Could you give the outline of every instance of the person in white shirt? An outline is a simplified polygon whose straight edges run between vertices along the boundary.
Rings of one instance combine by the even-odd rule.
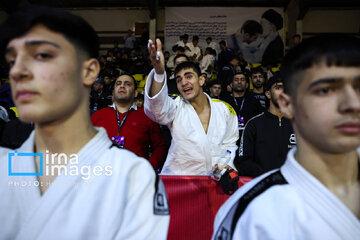
[[[291,121],[296,137],[297,146],[288,153],[286,161],[281,168],[263,174],[235,192],[220,209],[217,214],[214,226],[213,239],[280,239],[306,239],[310,240],[323,239],[358,239],[360,235],[360,161],[360,43],[360,39],[351,36],[327,35],[305,40],[297,46],[289,51],[284,59],[280,72],[284,82],[284,92],[279,95],[278,101],[282,114]]]
[[[179,38],[181,39],[179,41],[175,43],[175,46],[182,47],[184,48],[186,45],[188,41],[188,34],[183,34],[185,35],[181,35]]]
[[[186,50],[185,53],[190,59],[191,61],[198,62],[200,61],[202,54],[201,55],[201,50],[198,46],[199,41],[199,37],[195,35],[196,36],[193,36],[192,42],[186,44],[185,47]]]
[[[144,92],[145,98],[145,104],[144,106],[146,115],[154,121],[167,126],[170,130],[172,137],[172,141],[167,158],[161,174],[193,175],[207,175],[225,154],[227,150],[231,151],[231,156],[232,160],[228,164],[233,167],[232,161],[234,157],[234,150],[236,150],[236,142],[239,136],[237,128],[237,118],[234,109],[228,104],[216,99],[212,99],[201,90],[206,80],[201,75],[199,67],[194,62],[183,62],[178,65],[175,70],[175,78],[178,89],[181,95],[174,95],[168,96],[168,91],[166,81],[166,74],[164,68],[164,60],[161,50],[162,46],[161,41],[157,38],[156,45],[151,41],[149,41],[149,54],[154,68],[150,73],[147,79]]]
[[[207,37],[209,38],[206,38],[206,48],[211,48],[216,51],[217,54],[219,50],[218,48],[218,44],[215,43],[217,42],[213,42],[211,37]]]
[[[211,52],[214,49],[210,48],[207,48],[205,52],[205,54],[201,60],[199,64],[200,69],[202,73],[206,73],[207,74],[207,78],[210,78],[214,69],[215,65],[215,56],[212,55]]]
[[[163,184],[156,176],[150,164],[145,160],[111,142],[103,128],[94,128],[90,120],[89,109],[89,95],[91,86],[98,75],[100,68],[98,60],[99,42],[96,33],[90,25],[81,18],[64,11],[47,7],[31,5],[9,16],[7,20],[0,26],[1,49],[10,68],[9,75],[13,98],[21,121],[34,123],[35,129],[21,147],[15,151],[0,147],[0,222],[1,230],[0,239],[166,239],[169,222],[169,212]]]

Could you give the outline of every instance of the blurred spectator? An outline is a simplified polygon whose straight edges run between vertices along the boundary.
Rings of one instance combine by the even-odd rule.
[[[135,104],[138,106],[136,107],[140,107],[143,108],[144,106],[144,95],[140,93],[139,92],[135,98]]]
[[[186,44],[185,47],[185,54],[189,57],[190,61],[199,62],[201,55],[201,50],[198,46],[199,41],[199,37],[195,35],[192,39],[192,42]]]
[[[131,50],[135,48],[135,44],[136,40],[135,36],[133,36],[133,31],[130,29],[129,29],[127,34],[124,38],[125,42],[124,49],[125,47],[125,51],[129,53]]]
[[[261,67],[257,67],[259,68],[253,68],[251,71],[251,80],[253,87],[253,88],[250,94],[252,96],[258,101],[265,110],[266,108],[266,99],[264,87],[265,85],[265,80],[264,73]]]
[[[183,49],[186,45],[188,41],[188,34],[183,34],[185,35],[182,35],[179,37],[180,39],[175,45],[179,47],[183,47]]]
[[[206,48],[210,48],[216,51],[218,51],[217,46],[218,45],[214,42],[213,42],[211,37],[207,37],[209,38],[206,38],[206,44],[207,42]]]
[[[207,74],[207,78],[210,78],[214,69],[215,63],[215,58],[211,53],[213,49],[211,48],[207,48],[205,52],[205,54],[201,60],[199,66],[201,70],[202,73],[206,72],[205,73]]]
[[[173,71],[175,70],[174,67],[175,61],[174,63],[174,58],[178,55],[183,55],[185,53],[185,49],[183,47],[179,47],[175,45],[172,49],[175,53],[174,55],[170,56],[166,65],[166,67],[167,67],[169,71]]]
[[[236,56],[232,56],[228,64],[227,64],[220,70],[218,70],[218,76],[217,78],[222,85],[222,89],[225,93],[226,90],[226,88],[233,80],[233,78],[234,74],[240,70],[239,63],[239,58]]]
[[[98,77],[94,83],[90,94],[90,114],[92,114],[98,110],[99,110],[108,106],[109,104],[109,102],[105,92],[103,91],[104,86],[104,82],[102,78]]]
[[[209,93],[210,97],[214,98],[219,99],[219,97],[221,93],[221,83],[219,81],[215,80],[213,80],[213,81],[209,83]]]
[[[301,35],[297,34],[295,34],[294,36],[293,34],[292,40],[291,47],[294,47],[301,43]]]
[[[221,50],[221,51],[218,56],[217,63],[217,69],[218,71],[222,70],[222,69],[225,65],[229,64],[230,61],[234,55],[234,53],[232,49],[226,47],[226,42],[222,40],[222,41],[219,42],[219,46]]]

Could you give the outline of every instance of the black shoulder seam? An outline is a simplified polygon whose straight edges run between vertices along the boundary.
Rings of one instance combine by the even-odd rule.
[[[231,239],[237,223],[239,219],[251,201],[264,192],[273,186],[278,185],[289,184],[286,180],[279,170],[278,170],[260,181],[248,191],[236,202],[228,213],[219,227],[214,238],[218,240],[224,240]]]

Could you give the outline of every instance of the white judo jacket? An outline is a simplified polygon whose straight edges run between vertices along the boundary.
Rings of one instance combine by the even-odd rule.
[[[145,100],[144,109],[147,116],[154,121],[169,128],[172,136],[172,140],[168,155],[163,168],[161,174],[172,175],[205,175],[209,173],[214,165],[218,162],[220,158],[226,154],[226,150],[232,151],[232,157],[229,165],[234,168],[233,161],[237,147],[236,142],[239,137],[237,116],[233,108],[228,104],[222,101],[216,99],[212,99],[204,93],[209,100],[211,109],[210,120],[207,133],[206,133],[196,112],[192,105],[180,96],[174,95],[169,97],[166,82],[158,94],[152,97],[148,95],[153,77],[155,72],[152,70],[147,79],[145,87]]]
[[[270,239],[283,240],[319,240],[323,239],[330,240],[350,240],[359,239],[360,235],[360,221],[343,202],[339,199],[331,192],[318,180],[303,168],[294,158],[296,147],[289,151],[285,164],[278,170],[274,170],[264,174],[246,184],[232,195],[219,210],[216,216],[214,227],[213,239],[220,239],[225,240],[229,239],[238,240],[242,239],[251,240],[266,240]],[[241,212],[240,217],[235,214]],[[275,180],[276,184],[270,186]]]
[[[167,205],[166,195],[155,194],[155,184],[160,183],[157,188],[162,188],[163,186],[160,180],[156,181],[156,176],[148,161],[137,156],[128,150],[111,147],[112,143],[108,138],[106,132],[103,128],[98,128],[99,132],[78,152],[78,167],[83,170],[76,176],[65,175],[65,171],[55,179],[45,193],[41,195],[36,176],[9,176],[9,172],[14,173],[34,173],[39,171],[35,169],[34,157],[21,156],[17,158],[12,155],[14,151],[0,147],[0,239],[45,239],[73,240],[86,239],[166,239],[169,222],[169,215]],[[34,153],[34,130],[24,144],[18,149],[16,154],[25,153]],[[99,167],[104,167],[111,166],[111,172],[99,175]],[[74,169],[75,164],[69,164],[65,167]],[[91,176],[87,174],[90,168]],[[89,179],[84,181],[83,176]],[[97,173],[93,174],[96,168]],[[9,170],[9,160],[11,165]]]

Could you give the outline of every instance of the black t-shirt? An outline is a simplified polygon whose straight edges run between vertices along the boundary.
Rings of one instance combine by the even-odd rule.
[[[249,95],[253,96],[258,102],[259,100],[260,105],[265,109],[267,108],[266,105],[267,100],[265,94],[263,93],[258,93],[250,92]]]
[[[239,131],[242,131],[246,124],[248,120],[264,111],[264,108],[262,108],[259,102],[252,96],[247,93],[243,96],[245,97],[235,98],[228,94],[224,94],[220,99],[228,103],[233,107],[237,114],[239,123]]]

